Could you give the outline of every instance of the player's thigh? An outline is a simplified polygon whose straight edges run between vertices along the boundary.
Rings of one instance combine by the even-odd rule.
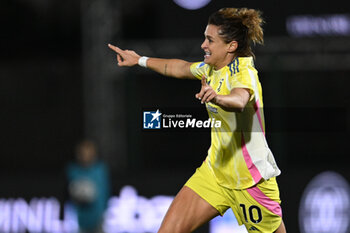
[[[276,231],[273,233],[286,233],[286,229],[283,221],[283,219],[280,225]]]
[[[159,233],[165,233],[169,232],[174,233],[180,233],[191,232],[193,231],[219,214],[219,212],[190,188],[186,186],[184,186],[177,195],[173,201],[165,217],[159,230]]]

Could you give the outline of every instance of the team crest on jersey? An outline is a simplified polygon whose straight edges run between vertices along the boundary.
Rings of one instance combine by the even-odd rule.
[[[143,114],[143,129],[161,129],[161,117],[162,113],[158,110],[156,111],[144,111]]]
[[[217,92],[220,92],[222,85],[222,84],[224,80],[224,78],[222,78],[221,80],[220,78],[218,89],[217,87]]]

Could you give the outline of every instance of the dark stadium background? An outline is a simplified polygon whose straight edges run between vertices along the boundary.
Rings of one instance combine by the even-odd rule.
[[[350,9],[343,1],[241,1],[213,1],[200,10],[191,11],[183,9],[170,0],[121,0],[117,1],[77,0],[46,1],[34,0],[6,0],[0,2],[0,110],[0,198],[52,196],[62,199],[64,191],[63,167],[74,157],[74,145],[83,138],[91,138],[97,142],[101,157],[107,161],[112,173],[113,194],[118,195],[120,188],[128,184],[135,186],[146,198],[158,194],[174,195],[204,159],[210,143],[209,132],[148,132],[142,130],[142,109],[146,107],[161,108],[202,107],[193,96],[200,88],[200,82],[168,79],[142,68],[119,68],[116,63],[115,54],[107,48],[107,43],[134,50],[143,55],[181,58],[199,62],[203,55],[200,47],[209,14],[222,7],[250,7],[262,10],[265,21],[265,46],[256,46],[256,63],[263,89],[266,125],[268,141],[282,172],[278,180],[280,187],[285,222],[289,232],[298,232],[298,207],[303,190],[312,177],[323,171],[334,170],[350,180],[348,163],[350,82],[350,53],[349,36],[331,36],[291,37],[286,30],[286,18],[291,15],[311,15],[348,14]]]

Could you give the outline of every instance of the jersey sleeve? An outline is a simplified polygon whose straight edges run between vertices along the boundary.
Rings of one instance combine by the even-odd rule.
[[[239,68],[241,69],[239,70],[237,70],[235,74],[231,76],[230,87],[231,85],[231,90],[234,88],[243,88],[248,89],[251,96],[250,95],[250,99],[251,101],[254,97],[256,89],[257,91],[256,85],[257,79],[256,81],[257,73],[255,69],[253,70],[248,67],[244,66]]]
[[[208,69],[208,65],[207,65],[203,62],[197,62],[193,63],[190,67],[191,72],[197,79],[201,79],[203,75],[206,75]]]

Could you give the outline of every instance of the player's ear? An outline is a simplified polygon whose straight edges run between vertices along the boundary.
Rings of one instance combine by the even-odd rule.
[[[238,46],[238,42],[236,41],[231,41],[228,45],[228,52],[233,53],[235,50],[236,52],[236,50]]]

